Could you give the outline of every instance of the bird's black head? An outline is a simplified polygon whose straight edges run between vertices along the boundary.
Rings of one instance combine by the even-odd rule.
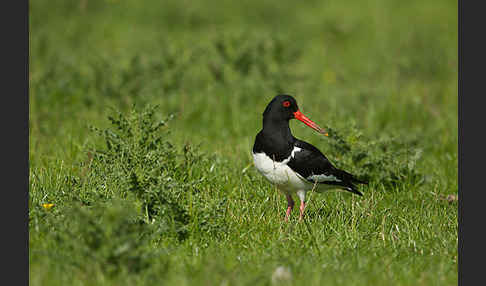
[[[263,114],[264,128],[266,123],[272,125],[285,123],[288,127],[288,121],[292,119],[297,119],[301,121],[310,127],[319,132],[327,136],[327,132],[326,132],[320,127],[300,112],[296,100],[292,96],[284,94],[280,94],[273,98],[271,102],[267,106]]]
[[[264,119],[289,121],[288,120],[295,118],[294,113],[298,111],[298,106],[296,101],[293,97],[289,95],[282,94],[274,97],[272,100],[267,106],[263,114]]]

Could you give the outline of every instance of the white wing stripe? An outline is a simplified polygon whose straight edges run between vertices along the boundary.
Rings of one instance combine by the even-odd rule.
[[[310,180],[316,182],[324,182],[328,181],[341,182],[341,180],[337,178],[333,175],[329,175],[329,176],[322,174],[318,175],[312,175],[307,177],[307,180]]]
[[[298,147],[295,147],[295,145],[291,153],[291,155],[292,158],[295,157],[295,153],[298,152],[300,152],[302,149]]]

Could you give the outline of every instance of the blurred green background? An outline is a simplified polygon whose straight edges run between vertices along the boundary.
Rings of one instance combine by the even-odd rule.
[[[425,139],[457,141],[457,6],[455,1],[345,1],[308,1],[301,3],[274,1],[221,1],[217,2],[197,1],[37,1],[30,2],[30,120],[32,144],[53,148],[62,143],[53,138],[67,139],[63,134],[75,137],[74,142],[82,142],[84,125],[100,117],[107,105],[127,107],[134,103],[156,102],[161,104],[164,112],[180,112],[179,130],[192,140],[203,140],[207,146],[219,141],[232,144],[219,144],[218,149],[234,155],[234,148],[242,152],[247,150],[261,122],[261,114],[267,102],[280,91],[295,95],[301,107],[312,119],[321,124],[337,125],[356,121],[365,134],[376,136],[387,132],[407,136],[418,134]]]
[[[234,177],[251,164],[251,149],[254,137],[261,127],[262,113],[267,103],[279,92],[295,95],[302,111],[318,124],[338,131],[349,141],[360,136],[369,140],[393,138],[420,151],[420,159],[413,167],[426,176],[425,185],[396,196],[418,201],[409,202],[413,209],[425,201],[441,202],[443,196],[457,193],[457,92],[458,64],[457,1],[396,1],[384,0],[362,1],[226,1],[34,0],[29,2],[30,48],[29,85],[29,123],[31,266],[31,284],[44,284],[63,271],[43,275],[41,269],[57,264],[55,257],[44,260],[33,254],[32,249],[47,249],[49,239],[34,231],[44,222],[34,220],[33,207],[54,200],[57,206],[63,204],[61,189],[52,186],[62,185],[65,176],[77,176],[81,171],[77,164],[86,160],[86,147],[91,144],[102,146],[103,140],[91,135],[89,126],[109,127],[107,116],[113,108],[127,113],[132,107],[159,104],[158,119],[174,113],[175,119],[170,123],[171,139],[175,145],[192,144],[204,152],[230,162],[220,175]],[[433,216],[437,222],[448,221],[447,231],[437,234],[446,241],[441,247],[448,248],[442,259],[425,260],[437,266],[429,269],[419,262],[420,256],[401,254],[408,258],[390,268],[390,275],[381,273],[380,264],[369,263],[374,276],[366,276],[358,262],[348,269],[344,259],[339,265],[358,274],[332,281],[345,285],[381,284],[406,285],[455,285],[458,279],[455,266],[457,250],[457,206],[445,204]],[[340,156],[329,143],[298,122],[290,122],[294,135],[317,146],[334,162],[353,168],[352,160]],[[194,281],[182,268],[170,268],[172,280],[182,284],[217,283],[254,284],[251,273],[246,280],[206,276],[203,259]],[[236,184],[244,180],[268,191],[269,187],[253,169],[247,179],[228,179],[229,196],[237,196]],[[284,201],[276,195],[272,214],[278,223]],[[119,284],[121,280],[106,280],[102,274],[95,283]],[[268,270],[274,265],[255,259],[254,264]],[[380,205],[382,209],[391,208],[391,196]],[[435,235],[425,236],[417,229],[417,236],[429,242]],[[220,251],[217,240],[209,239],[209,245]],[[84,275],[74,274],[80,285],[93,282],[82,282]],[[311,280],[317,285],[325,281],[318,275]],[[337,265],[333,275],[345,276]],[[368,262],[376,254],[362,254]],[[343,207],[352,202],[343,195]],[[413,215],[422,217],[423,207]],[[228,252],[227,257],[236,257],[236,253]],[[190,257],[181,249],[181,257]],[[269,284],[267,279],[256,284]],[[187,276],[178,280],[177,275]]]

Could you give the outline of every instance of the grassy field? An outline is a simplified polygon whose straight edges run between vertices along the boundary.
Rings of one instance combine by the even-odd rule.
[[[29,267],[31,285],[420,285],[457,285],[457,163],[458,134],[457,119],[457,1],[226,1],[30,0],[29,173]],[[298,210],[287,224],[283,220],[287,200],[252,167],[251,149],[254,137],[261,127],[262,113],[267,103],[278,93],[294,94],[303,112],[318,124],[331,130],[327,138],[296,122],[290,122],[294,135],[317,146],[334,164],[371,181],[362,189],[363,198],[342,192],[311,194],[304,222],[298,222]]]

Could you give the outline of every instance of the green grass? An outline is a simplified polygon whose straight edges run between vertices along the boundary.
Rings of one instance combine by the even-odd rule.
[[[288,285],[457,285],[457,201],[448,202],[447,195],[457,195],[457,118],[457,1],[307,1],[303,2],[261,1],[46,1],[30,1],[29,188],[29,275],[30,285],[271,285],[273,271],[283,265],[292,273]],[[294,94],[303,112],[321,126],[329,128],[330,136],[325,138],[298,122],[290,122],[294,135],[319,147],[336,165],[371,181],[369,185],[361,188],[363,198],[342,192],[310,195],[306,219],[299,223],[296,211],[288,224],[283,222],[287,200],[252,167],[251,149],[266,104],[279,92]],[[50,210],[41,206],[47,203],[55,204]]]

